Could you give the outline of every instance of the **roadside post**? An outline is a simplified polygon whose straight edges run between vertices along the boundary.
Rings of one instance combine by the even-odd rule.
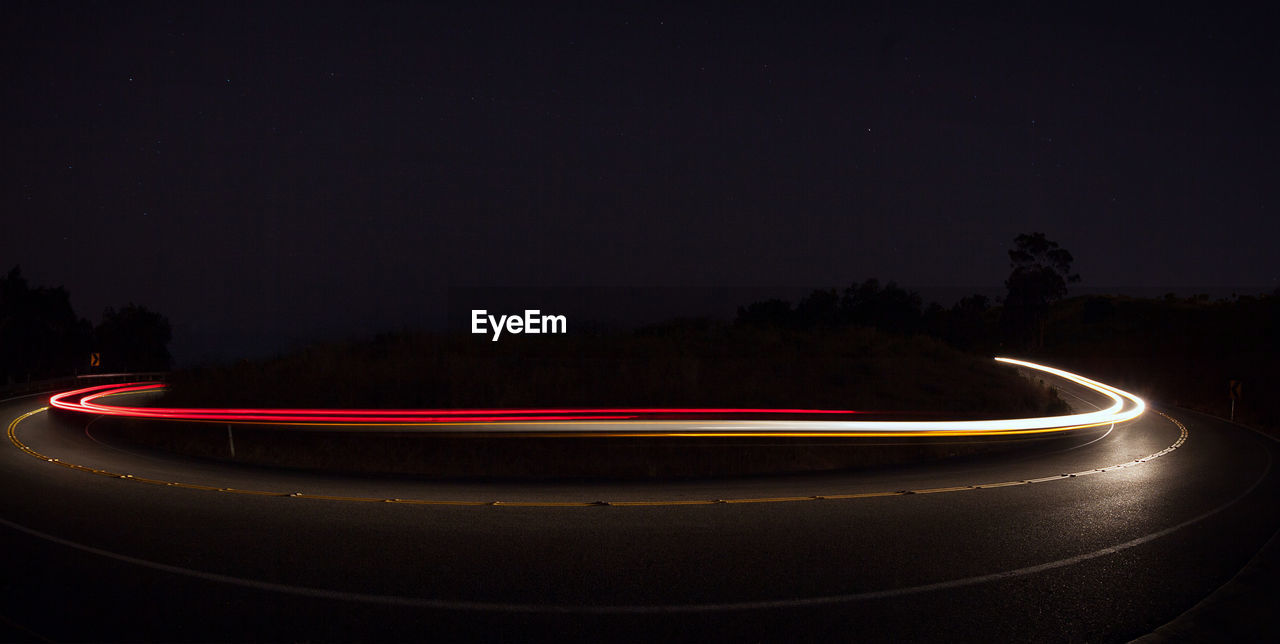
[[[1242,399],[1241,390],[1241,381],[1232,379],[1233,380],[1229,380],[1229,392],[1231,403],[1230,420],[1234,422],[1234,412],[1236,404],[1236,401]]]

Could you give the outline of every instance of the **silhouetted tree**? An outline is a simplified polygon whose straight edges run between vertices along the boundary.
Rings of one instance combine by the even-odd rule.
[[[7,382],[72,373],[80,365],[87,365],[91,327],[87,321],[77,317],[71,307],[68,292],[63,288],[30,288],[21,273],[20,267],[15,266],[4,278],[0,278],[0,380]]]
[[[792,325],[794,317],[790,302],[775,298],[751,303],[745,307],[738,307],[736,322],[744,325],[761,326],[788,327]]]
[[[924,333],[929,336],[941,339],[946,338],[946,331],[950,321],[950,317],[949,313],[946,309],[936,302],[930,302],[928,306],[924,309],[922,316],[922,328]]]
[[[919,329],[922,317],[922,301],[918,293],[900,288],[896,283],[891,281],[882,288],[877,280],[873,278],[865,281],[860,284],[856,283],[845,289],[841,302],[842,319],[854,325],[873,327],[885,331],[901,333],[913,333]]]
[[[841,321],[840,299],[835,289],[815,289],[811,294],[800,300],[795,311],[798,326],[804,327],[825,326],[830,327],[838,325]]]
[[[850,286],[838,297],[836,289],[817,289],[802,299],[793,310],[789,302],[777,299],[755,302],[738,309],[737,322],[741,324],[803,329],[821,326],[831,327],[851,325],[869,327],[892,333],[910,334],[921,330],[923,321],[922,300],[916,292],[904,290],[891,281],[882,288],[878,280],[873,278]]]
[[[1021,344],[1043,347],[1045,327],[1050,306],[1067,294],[1067,284],[1080,281],[1079,275],[1071,273],[1072,255],[1041,233],[1019,234],[1015,239],[1015,248],[1009,251],[1012,271],[1006,282],[1007,294],[1001,320],[1007,338]]]
[[[965,350],[972,350],[989,345],[993,334],[988,325],[988,312],[991,306],[988,298],[980,293],[961,298],[948,312],[948,323],[941,337],[954,347]]]
[[[103,320],[95,330],[96,344],[102,356],[103,368],[127,371],[152,371],[167,370],[172,362],[167,346],[171,339],[171,329],[167,318],[144,307],[131,303],[117,311],[109,307],[104,311]]]

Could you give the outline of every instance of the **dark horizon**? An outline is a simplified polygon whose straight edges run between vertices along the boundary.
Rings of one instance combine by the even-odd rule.
[[[794,304],[816,289],[843,289],[859,279],[840,283],[803,286],[619,286],[603,287],[557,286],[525,287],[513,286],[459,287],[445,291],[432,299],[432,311],[415,319],[351,322],[338,316],[335,323],[316,320],[309,326],[280,326],[264,321],[229,328],[173,317],[161,308],[158,312],[170,317],[174,337],[170,347],[175,368],[224,363],[242,359],[260,359],[293,351],[314,343],[366,339],[378,333],[401,332],[465,333],[470,308],[484,306],[495,312],[517,312],[527,307],[571,314],[572,330],[627,330],[680,318],[705,318],[722,321],[732,321],[738,308],[757,300],[782,299]],[[1237,296],[1271,295],[1276,289],[1264,287],[1096,287],[1073,285],[1066,296],[1108,296],[1159,298],[1171,293],[1180,298],[1206,294],[1211,301],[1229,300]],[[966,296],[981,295],[997,306],[1008,292],[1005,286],[918,286],[878,277],[882,284],[896,283],[901,288],[919,294],[924,308],[935,303],[947,309]],[[103,310],[126,302],[106,303],[96,310],[83,305],[84,295],[69,290],[71,306],[76,315],[93,323],[100,321]],[[25,265],[20,268],[30,287],[67,288],[63,285],[40,281]]]
[[[1264,13],[1022,8],[1007,12],[961,7],[722,9],[666,4],[624,8],[367,6],[337,2],[315,5],[13,4],[3,27],[7,107],[1,262],[21,265],[31,284],[66,287],[84,318],[133,301],[170,317],[179,365],[213,355],[262,353],[309,340],[438,325],[442,296],[457,287],[705,287],[756,284],[779,295],[877,277],[918,291],[999,288],[1009,271],[1007,252],[1016,234],[1040,230],[1073,254],[1083,289],[1102,285],[1185,294],[1280,288],[1273,248],[1280,88],[1273,79],[1280,56]]]

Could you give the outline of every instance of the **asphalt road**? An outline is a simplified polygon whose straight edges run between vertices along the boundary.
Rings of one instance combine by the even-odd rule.
[[[86,417],[31,414],[12,430],[19,442],[62,463],[36,459],[7,440],[0,444],[0,640],[613,640],[1126,641],[1175,618],[1234,576],[1280,527],[1278,445],[1245,429],[1188,412],[1157,408],[1085,445],[933,466],[855,473],[656,483],[454,483],[339,477],[243,467],[159,454],[103,442]],[[46,403],[37,396],[0,403],[3,426]],[[135,477],[118,478],[67,467],[67,463]],[[407,502],[331,501],[325,495]],[[555,505],[606,500],[614,505]]]

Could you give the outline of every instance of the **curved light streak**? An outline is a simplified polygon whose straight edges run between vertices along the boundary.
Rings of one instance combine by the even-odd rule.
[[[163,383],[129,383],[98,386],[57,394],[50,399],[50,404],[60,409],[117,416],[182,420],[236,421],[384,424],[452,422],[491,422],[569,420],[606,420],[633,419],[643,415],[785,414],[790,415],[851,415],[865,412],[845,410],[734,408],[680,408],[484,409],[384,410],[370,409],[227,409],[134,407],[99,404],[92,401],[110,396],[162,389]]]
[[[1056,368],[1011,358],[995,358],[1000,362],[1048,373],[1090,389],[1112,400],[1112,405],[1094,412],[1057,416],[994,420],[953,421],[827,420],[832,415],[851,415],[865,412],[841,410],[713,408],[526,409],[422,410],[303,409],[223,409],[128,407],[95,402],[108,396],[161,389],[163,383],[136,383],[104,385],[60,393],[50,398],[50,405],[63,410],[124,417],[180,421],[269,424],[351,426],[429,426],[443,432],[477,432],[533,435],[658,436],[770,436],[803,437],[844,436],[882,437],[911,435],[964,436],[1061,432],[1128,421],[1142,415],[1146,406],[1142,399],[1114,387]],[[780,414],[824,417],[820,420],[669,420],[684,415],[726,415],[731,414]]]
[[[331,415],[369,417],[420,417],[425,416],[528,415],[565,414],[579,415],[614,414],[713,414],[719,413],[828,414],[842,415],[864,413],[860,411],[770,408],[576,408],[506,409],[452,409],[406,410],[363,409],[351,410],[329,409],[236,409],[168,408],[108,406],[91,404],[91,400],[122,393],[163,388],[161,383],[140,384],[113,385],[120,388],[93,393],[82,398],[81,404],[102,413],[124,411],[145,413],[160,412],[172,414],[206,414],[210,413],[238,415],[281,415],[309,417]]]

